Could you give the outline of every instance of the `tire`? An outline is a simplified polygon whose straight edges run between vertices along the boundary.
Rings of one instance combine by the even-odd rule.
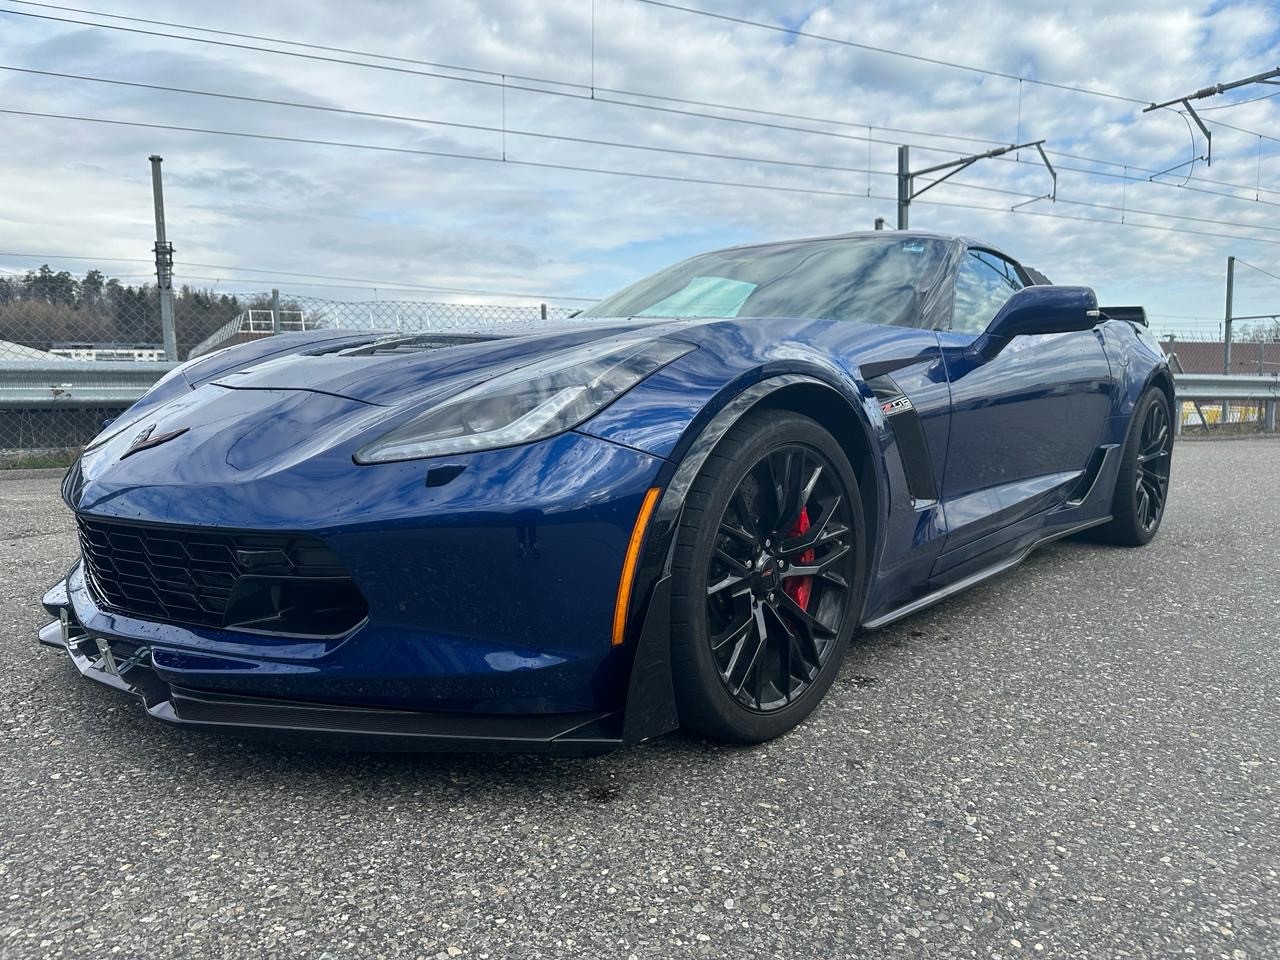
[[[785,410],[748,413],[724,435],[691,486],[680,521],[673,561],[672,668],[679,717],[684,730],[727,742],[756,743],[776,738],[807,718],[830,686],[854,632],[865,586],[864,527],[861,498],[854,471],[838,442],[814,420]]]
[[[1098,529],[1098,539],[1125,546],[1144,546],[1154,538],[1161,524],[1167,500],[1173,441],[1172,412],[1168,398],[1161,388],[1153,386],[1144,393],[1136,406],[1123,450],[1112,503],[1112,520]]]

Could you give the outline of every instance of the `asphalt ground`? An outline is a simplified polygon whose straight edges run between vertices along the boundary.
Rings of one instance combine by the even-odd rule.
[[[1164,957],[1280,958],[1280,486],[1280,441],[1181,444],[1165,528],[1151,548],[1132,550],[1068,541],[1042,549],[1015,572],[896,625],[858,639],[832,691],[809,723],[776,743],[730,749],[678,736],[594,760],[329,754],[185,734],[146,721],[135,703],[82,680],[61,654],[36,647],[39,596],[74,557],[72,525],[49,476],[0,479],[0,955],[7,957],[418,957]]]

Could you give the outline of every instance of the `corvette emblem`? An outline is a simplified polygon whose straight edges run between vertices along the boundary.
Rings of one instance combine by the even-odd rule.
[[[905,396],[900,396],[892,400],[881,403],[882,412],[886,415],[891,415],[912,409],[912,402]]]
[[[121,461],[138,452],[160,445],[181,435],[188,431],[188,427],[161,434],[154,434],[156,424],[152,424],[139,433],[120,457]]]

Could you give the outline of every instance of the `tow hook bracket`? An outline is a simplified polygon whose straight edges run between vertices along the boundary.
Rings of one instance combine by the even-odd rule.
[[[101,658],[101,662],[105,670],[109,673],[117,677],[121,677],[121,671],[116,662],[108,642],[103,638],[95,638],[96,645]]]

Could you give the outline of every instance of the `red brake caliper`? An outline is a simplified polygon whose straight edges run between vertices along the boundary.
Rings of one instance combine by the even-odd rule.
[[[812,591],[812,576],[789,578],[783,585],[784,592],[802,609],[807,609]],[[806,505],[801,511],[795,527],[791,530],[789,535],[795,537],[803,534],[811,527]],[[794,562],[802,564],[811,564],[815,557],[815,550],[811,548],[804,551]]]

